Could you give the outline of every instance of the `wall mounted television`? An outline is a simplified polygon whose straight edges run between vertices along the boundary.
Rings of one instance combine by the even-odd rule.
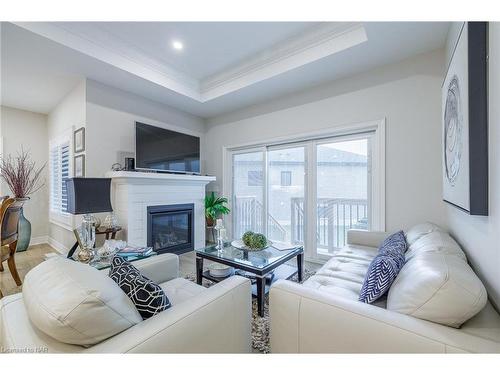
[[[135,137],[135,149],[136,169],[143,170],[151,170],[164,172],[194,174],[200,174],[200,138],[198,137],[138,122],[136,122]]]

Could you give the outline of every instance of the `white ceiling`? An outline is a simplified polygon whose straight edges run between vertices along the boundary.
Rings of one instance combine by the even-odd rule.
[[[170,105],[202,117],[216,116],[386,64],[402,60],[417,54],[443,47],[449,27],[449,23],[282,23],[278,22],[228,23],[214,22],[190,23],[119,23],[115,22],[95,23],[66,23],[2,23],[2,104],[43,113],[47,113],[84,77]],[[173,51],[169,45],[174,38],[182,41],[185,47],[183,51]]]
[[[311,27],[315,23],[300,22],[264,23],[238,22],[134,22],[87,22],[83,23],[63,23],[62,26],[71,30],[77,29],[86,32],[97,29],[107,33],[149,56],[182,72],[196,79],[203,79],[220,72],[238,62],[289,38],[301,33]],[[171,40],[180,40],[185,48],[180,52],[171,48]],[[112,43],[110,39],[101,38],[102,43],[108,46]]]

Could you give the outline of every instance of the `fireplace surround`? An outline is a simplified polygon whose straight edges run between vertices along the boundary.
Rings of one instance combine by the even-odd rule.
[[[153,247],[153,250],[158,253],[165,253],[167,252],[179,254],[194,250],[194,204],[176,204],[172,205],[156,205],[147,207],[147,245]]]
[[[205,217],[204,210],[205,186],[209,183],[215,181],[215,177],[209,176],[180,175],[170,174],[121,171],[109,172],[105,176],[112,178],[112,197],[113,209],[123,229],[119,234],[119,238],[125,240],[132,246],[148,246],[148,207],[172,205],[179,205],[190,204],[194,205],[193,216],[194,223],[192,229],[194,250],[205,246]]]

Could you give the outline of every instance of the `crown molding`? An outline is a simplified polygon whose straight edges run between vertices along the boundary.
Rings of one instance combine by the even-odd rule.
[[[60,44],[109,64],[178,93],[200,101],[199,82],[187,75],[174,69],[168,65],[152,58],[143,53],[136,47],[108,32],[100,29],[95,25],[90,32],[81,28],[76,31],[65,28],[64,23],[42,22],[14,22],[14,24],[27,30],[52,40]],[[97,41],[104,40],[110,41],[106,45]]]
[[[243,62],[219,73],[201,80],[197,80],[146,54],[138,47],[129,43],[118,36],[95,25],[91,29],[77,24],[68,29],[64,23],[44,22],[15,22],[14,24],[77,51],[111,65],[201,103],[206,102],[305,65],[368,41],[367,35],[362,23],[352,22],[323,23],[259,53]]]
[[[248,60],[229,69],[202,80],[200,84],[200,93],[203,102],[207,101],[269,78],[339,52],[367,41],[367,35],[362,23],[344,22],[346,23],[325,23],[313,28],[308,32],[292,38],[256,55]]]

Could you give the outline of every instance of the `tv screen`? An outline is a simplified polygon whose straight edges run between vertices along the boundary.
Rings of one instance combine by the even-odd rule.
[[[185,134],[157,127],[137,122],[136,123],[136,169],[147,169],[161,171],[192,173],[200,174],[200,138],[198,137]]]

